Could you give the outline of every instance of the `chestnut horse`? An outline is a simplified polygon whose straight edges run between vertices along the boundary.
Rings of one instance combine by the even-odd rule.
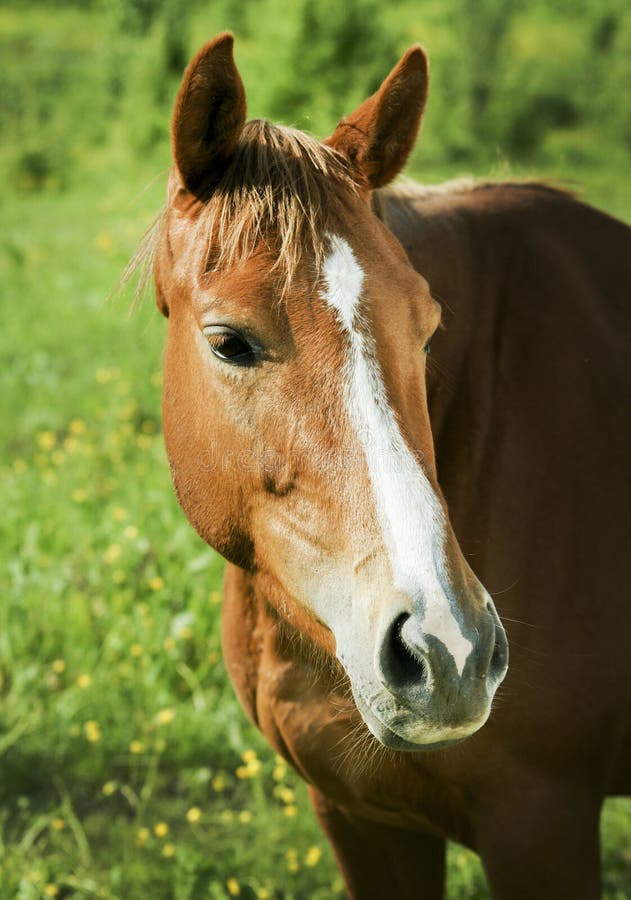
[[[231,34],[219,35],[188,65],[171,123],[174,160],[167,202],[153,241],[157,303],[169,321],[163,406],[166,443],[179,502],[200,536],[227,559],[223,639],[227,667],[243,706],[270,743],[307,780],[315,808],[353,898],[441,898],[444,890],[446,839],[458,841],[480,853],[493,896],[502,900],[586,900],[600,896],[599,815],[606,794],[631,792],[631,604],[628,591],[631,419],[629,366],[631,241],[628,227],[552,188],[535,184],[456,184],[440,189],[387,186],[403,167],[416,138],[426,96],[427,62],[420,46],[410,48],[382,85],[322,143],[292,129],[247,120],[244,88],[233,60]],[[497,704],[490,707],[508,668],[508,641],[488,590],[494,594],[510,635],[511,664]]]

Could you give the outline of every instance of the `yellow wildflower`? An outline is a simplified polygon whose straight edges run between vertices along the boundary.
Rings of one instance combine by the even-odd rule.
[[[121,553],[121,549],[120,545],[116,544],[111,544],[107,549],[102,556],[103,560],[108,564],[111,564],[116,561],[119,557]]]
[[[215,605],[219,605],[221,602],[221,592],[217,591],[212,591],[209,598],[211,604]]]
[[[238,896],[240,893],[240,887],[238,881],[234,878],[229,878],[226,882],[226,886],[228,891],[231,896]]]
[[[130,650],[130,654],[134,657],[140,657],[143,653],[143,649],[142,645],[136,643],[131,645]]]
[[[200,808],[196,806],[189,808],[186,814],[186,818],[188,822],[192,823],[196,823],[201,819],[202,813]]]
[[[156,720],[158,724],[168,724],[172,722],[175,717],[176,713],[172,708],[166,708],[157,713]]]
[[[112,235],[101,230],[94,239],[94,247],[106,254],[111,253],[114,247],[114,241]]]
[[[129,745],[129,749],[131,753],[136,755],[140,754],[144,752],[144,743],[139,740],[132,740]]]
[[[212,787],[215,792],[222,792],[225,788],[226,784],[223,775],[219,774],[212,779],[211,784]]]
[[[150,578],[148,583],[151,590],[156,591],[161,590],[164,586],[164,582],[162,578],[158,576]]]
[[[243,824],[248,824],[252,821],[253,817],[251,810],[242,810],[239,814],[239,821]]]
[[[101,738],[101,733],[99,723],[93,719],[84,723],[84,730],[87,740],[92,743],[98,742]]]
[[[57,440],[55,433],[49,430],[38,433],[36,438],[37,444],[43,451],[50,451],[55,447]]]
[[[280,799],[287,805],[294,803],[295,798],[294,791],[287,787],[279,786],[276,792]]]
[[[63,818],[59,817],[55,817],[51,822],[51,827],[56,831],[60,831],[64,829],[66,824]]]
[[[80,435],[86,433],[86,424],[83,420],[79,418],[74,418],[69,424],[69,430],[71,434],[76,435]]]
[[[124,534],[127,539],[132,540],[138,537],[139,532],[137,527],[133,525],[127,525],[124,531]]]
[[[142,845],[148,840],[150,836],[150,832],[148,828],[143,827],[138,830],[136,837],[136,841],[138,845]]]
[[[321,849],[316,846],[311,846],[308,850],[305,857],[305,865],[308,867],[315,867],[321,859],[322,853]]]
[[[111,514],[114,521],[121,522],[127,517],[127,513],[125,509],[119,506],[115,506],[112,510]]]
[[[297,813],[297,807],[294,805],[288,805],[284,807],[284,813],[287,817],[294,818]]]
[[[86,501],[87,497],[87,492],[83,489],[77,489],[72,492],[72,499],[77,503],[82,503]]]
[[[170,844],[165,844],[162,850],[162,855],[167,858],[172,858],[175,854],[175,845],[168,843]]]
[[[85,689],[89,687],[92,683],[92,679],[90,675],[85,673],[78,676],[76,680],[76,685],[81,689]]]
[[[110,796],[116,792],[117,788],[117,781],[107,781],[102,788],[102,793],[106,796]]]
[[[56,897],[59,893],[59,889],[56,885],[52,884],[46,884],[43,890],[44,895],[48,897]]]
[[[66,662],[62,659],[55,659],[51,665],[52,670],[57,674],[61,674],[65,671],[66,667]]]
[[[189,640],[192,639],[194,632],[189,626],[185,626],[180,629],[179,634],[180,637],[185,640]]]
[[[163,646],[166,651],[170,651],[174,649],[175,645],[175,640],[171,637],[166,637],[163,643]]]
[[[167,823],[163,822],[158,822],[154,828],[154,832],[157,837],[165,837],[169,831],[169,827]]]
[[[240,766],[236,769],[236,774],[238,778],[243,779],[253,778],[257,776],[261,769],[261,764],[254,750],[247,750],[241,755],[246,765]]]

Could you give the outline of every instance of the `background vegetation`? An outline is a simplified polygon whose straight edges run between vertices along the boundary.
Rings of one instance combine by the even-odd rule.
[[[237,31],[237,59],[248,87],[251,114],[273,117],[323,135],[378,83],[407,44],[420,39],[431,53],[433,81],[427,122],[409,172],[428,181],[460,173],[536,173],[572,179],[582,185],[587,198],[624,218],[631,212],[628,176],[631,145],[631,9],[624,0],[389,0],[296,0],[292,5],[275,0],[49,0],[45,3],[5,0],[0,10],[0,169],[5,175],[0,203],[0,438],[2,499],[0,571],[0,897],[178,898],[268,897],[327,898],[343,891],[332,858],[311,816],[303,787],[248,726],[225,679],[218,639],[221,560],[195,537],[173,500],[160,433],[159,396],[163,323],[150,301],[129,316],[129,298],[107,299],[162,199],[168,159],[168,120],[178,80],[190,52],[222,27]],[[608,900],[631,897],[631,814],[628,801],[613,801],[606,810],[604,837]],[[450,855],[450,898],[486,897],[479,865],[470,854],[455,846]]]

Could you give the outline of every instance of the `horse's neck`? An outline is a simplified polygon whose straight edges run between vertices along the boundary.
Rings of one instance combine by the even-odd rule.
[[[434,438],[439,442],[444,420],[456,392],[462,394],[462,380],[471,377],[466,365],[469,338],[474,328],[482,339],[479,319],[480,304],[475,297],[478,279],[474,275],[477,262],[474,258],[471,230],[467,221],[454,209],[448,193],[437,193],[434,197],[429,189],[425,192],[421,187],[418,194],[380,191],[373,200],[373,208],[378,216],[400,241],[415,269],[428,281],[432,295],[443,307],[442,327],[433,340],[428,366],[428,395]],[[487,319],[490,312],[488,305],[490,292],[498,278],[499,270],[497,266],[485,280]]]

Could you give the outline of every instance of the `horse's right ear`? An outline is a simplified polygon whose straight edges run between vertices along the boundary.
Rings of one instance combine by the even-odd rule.
[[[187,67],[176,99],[172,122],[172,147],[175,163],[186,189],[196,195],[207,191],[219,181],[236,147],[246,117],[246,100],[244,87],[233,58],[233,34],[224,33],[215,37],[200,50]]]

